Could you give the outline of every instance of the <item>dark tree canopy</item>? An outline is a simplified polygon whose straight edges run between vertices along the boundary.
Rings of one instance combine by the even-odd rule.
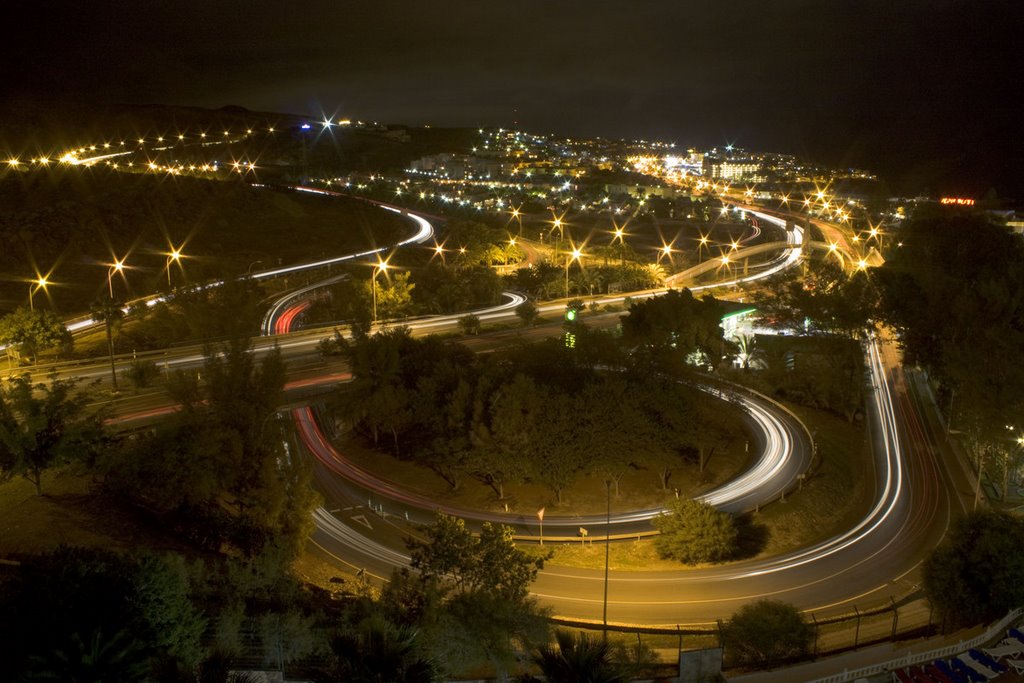
[[[201,655],[200,638],[207,623],[190,601],[190,580],[181,557],[142,553],[131,559],[107,551],[62,547],[50,553],[28,559],[0,589],[0,637],[4,643],[6,675],[18,680],[19,674],[59,680],[149,680],[161,659],[170,658],[194,667]]]
[[[77,381],[52,378],[48,383],[32,384],[27,374],[0,386],[0,480],[19,474],[32,482],[39,496],[42,492],[42,472],[56,465],[77,460],[93,461],[106,439],[101,413],[88,408],[92,399],[88,393],[77,388]]]
[[[860,270],[848,273],[837,258],[830,256],[823,259],[808,261],[803,272],[796,269],[790,269],[775,276],[754,291],[753,300],[759,315],[781,328],[797,334],[821,334],[855,338],[861,334],[875,314],[878,298],[875,286],[868,271]]]
[[[689,290],[671,290],[664,295],[632,304],[627,315],[622,317],[622,336],[625,344],[643,352],[656,362],[675,366],[686,361],[688,356],[695,353],[700,355],[703,365],[717,366],[723,354],[724,347],[721,320],[723,312],[719,303],[709,296],[697,300]]]
[[[765,667],[787,660],[804,656],[809,652],[814,634],[813,628],[803,620],[798,610],[793,605],[783,602],[764,599],[743,606],[737,611],[727,624],[723,635],[727,654],[738,664]]]
[[[1024,407],[1024,366],[1019,361],[1020,348],[1024,348],[1024,242],[1001,227],[991,224],[983,216],[959,213],[943,214],[912,219],[900,232],[902,246],[892,250],[888,262],[877,272],[882,294],[885,320],[897,329],[908,356],[925,366],[942,383],[945,395],[956,394],[955,417],[964,419],[957,426],[993,436],[1009,424],[1015,424]]]
[[[738,531],[732,516],[715,508],[704,502],[686,498],[673,500],[667,512],[653,519],[653,523],[659,534],[655,539],[655,544],[661,556],[673,558],[688,564],[720,561],[735,553],[738,539]]]
[[[942,623],[950,629],[975,625],[1002,617],[1009,610],[1024,604],[1024,555],[1020,552],[1024,545],[1024,520],[1002,512],[985,511],[970,514],[955,521],[946,539],[926,560],[923,567],[924,588]]]
[[[507,485],[528,480],[545,484],[560,505],[565,490],[593,463],[617,485],[624,472],[636,462],[656,463],[660,485],[664,490],[674,468],[705,446],[705,437],[720,434],[712,420],[698,410],[692,397],[694,389],[632,368],[613,335],[575,325],[577,347],[568,349],[560,338],[516,346],[484,357],[474,356],[467,348],[432,337],[414,338],[402,327],[337,343],[348,356],[354,379],[337,397],[336,404],[342,416],[380,447],[430,468],[457,489],[467,477],[477,477],[503,499]]]

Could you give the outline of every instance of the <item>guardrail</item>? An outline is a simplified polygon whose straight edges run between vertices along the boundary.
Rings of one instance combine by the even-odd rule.
[[[1011,624],[1024,614],[1024,608],[1015,608],[984,632],[968,640],[962,640],[955,644],[919,653],[911,653],[869,666],[854,670],[845,670],[841,673],[811,681],[808,683],[842,683],[894,670],[960,654],[994,639]]]

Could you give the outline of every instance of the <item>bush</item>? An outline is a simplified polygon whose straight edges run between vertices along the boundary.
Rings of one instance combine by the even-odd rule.
[[[474,314],[470,313],[463,316],[458,319],[458,324],[461,330],[465,334],[470,334],[474,335],[479,334],[481,327],[481,322],[479,317]]]
[[[736,612],[724,629],[723,636],[726,651],[735,664],[760,667],[767,667],[780,662],[805,656],[809,652],[814,636],[813,628],[804,621],[796,607],[787,603],[764,599],[744,606]]]
[[[655,539],[655,546],[662,557],[675,559],[688,564],[722,561],[732,555],[737,547],[738,531],[731,515],[717,510],[705,502],[683,498],[673,501],[668,510],[654,519],[653,524],[660,533]]]
[[[516,314],[525,325],[532,326],[536,323],[539,313],[536,306],[532,301],[527,300],[517,306],[515,310]]]
[[[136,390],[148,387],[159,375],[160,371],[156,364],[151,361],[135,360],[127,369],[123,371],[122,375]]]

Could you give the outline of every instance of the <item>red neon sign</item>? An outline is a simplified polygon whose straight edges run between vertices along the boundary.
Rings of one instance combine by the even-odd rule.
[[[940,203],[946,205],[971,206],[975,205],[975,200],[971,198],[949,197],[942,197]]]

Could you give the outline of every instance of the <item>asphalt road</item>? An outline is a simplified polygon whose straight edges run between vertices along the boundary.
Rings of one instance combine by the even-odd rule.
[[[939,541],[953,513],[963,508],[964,491],[970,489],[962,470],[946,465],[951,461],[935,419],[918,411],[929,404],[919,377],[905,374],[893,343],[880,339],[868,344],[869,377],[865,379],[874,468],[874,504],[870,514],[854,528],[823,543],[784,556],[736,563],[718,567],[667,572],[611,572],[609,579],[609,621],[654,624],[702,623],[729,616],[736,608],[756,597],[784,599],[819,615],[850,611],[853,605],[876,604],[915,588],[920,559]],[[401,540],[408,532],[404,509],[383,509],[357,485],[322,468],[317,473],[318,486],[328,495],[328,509],[319,512],[313,543],[341,564],[365,569],[372,575],[384,577],[405,558]],[[535,595],[561,615],[599,620],[603,593],[603,572],[547,566],[532,588]],[[289,376],[295,392],[317,390],[324,374],[315,348],[324,331],[259,338],[258,353],[277,344],[298,374]],[[118,399],[117,411],[123,418],[144,412],[155,420],[168,403],[156,392]],[[197,349],[180,349],[159,355],[157,363],[162,369],[199,368],[203,358]],[[59,375],[104,378],[110,367],[100,361],[56,368]],[[424,332],[455,329],[456,315],[415,325]],[[798,262],[800,247],[795,243],[772,267],[783,268]],[[482,320],[512,316],[511,309],[481,314]],[[333,367],[330,382],[344,378],[344,368]],[[542,308],[542,312],[561,311],[563,302]],[[603,298],[610,303],[622,297]]]

